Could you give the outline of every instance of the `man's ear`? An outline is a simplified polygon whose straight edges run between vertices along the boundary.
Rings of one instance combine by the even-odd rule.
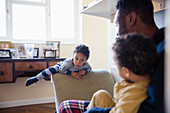
[[[128,68],[124,67],[122,69],[124,74],[128,79],[130,75],[130,70]]]
[[[128,22],[130,26],[132,26],[136,23],[137,17],[136,13],[135,12],[131,12],[128,16]]]

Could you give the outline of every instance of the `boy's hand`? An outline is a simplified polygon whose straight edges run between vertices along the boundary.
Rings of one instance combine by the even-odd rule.
[[[71,75],[76,78],[79,79],[81,79],[82,76],[77,72],[71,72]]]
[[[84,75],[85,74],[85,70],[80,70],[79,73],[80,75]]]

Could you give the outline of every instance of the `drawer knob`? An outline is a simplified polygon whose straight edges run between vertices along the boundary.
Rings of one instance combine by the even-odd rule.
[[[29,68],[32,69],[33,69],[33,66],[31,64]]]
[[[2,71],[0,71],[0,76],[2,76],[6,74]]]

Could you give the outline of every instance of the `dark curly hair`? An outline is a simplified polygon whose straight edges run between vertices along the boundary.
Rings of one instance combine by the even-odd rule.
[[[135,74],[140,75],[151,74],[152,70],[153,67],[156,61],[157,55],[156,48],[152,40],[148,38],[143,35],[135,33],[129,33],[129,34],[122,36],[118,38],[113,46],[113,50],[116,55],[116,59],[120,67],[125,67],[132,71]]]
[[[152,25],[154,23],[153,12],[153,5],[151,0],[118,0],[116,7],[118,11],[119,10],[123,11],[126,15],[133,11],[138,15],[143,22],[149,25]]]
[[[81,53],[85,55],[87,60],[89,57],[90,52],[88,47],[86,45],[82,44],[81,44],[79,45],[75,48],[75,49],[73,53],[75,54],[76,53]]]

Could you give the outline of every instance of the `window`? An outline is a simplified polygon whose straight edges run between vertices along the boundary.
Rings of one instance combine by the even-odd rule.
[[[0,0],[0,19],[1,17],[0,26],[0,37],[6,37],[6,9],[5,0]]]
[[[80,0],[51,0],[50,5],[50,19],[51,21],[50,26],[51,24],[50,29],[51,29],[50,34],[51,39],[49,40],[53,40],[58,39],[63,41],[67,43],[72,42],[77,43],[75,42],[79,42],[81,32],[80,27],[80,8]]]
[[[64,38],[68,37],[70,38],[74,36],[74,0],[60,0],[60,1],[59,5],[57,0],[52,0],[51,3],[51,32],[52,38],[59,37]],[[63,25],[62,21],[66,22],[65,23],[65,25]],[[70,2],[66,4],[65,4],[66,2]],[[64,6],[66,7],[63,7]]]
[[[18,39],[25,40],[23,39],[34,40],[45,40],[46,33],[45,24],[46,23],[45,18],[45,7],[40,5],[41,6],[33,5],[34,4],[28,5],[17,3],[13,3],[12,6],[12,22],[13,28],[13,40]]]
[[[39,43],[52,40],[55,41],[60,41],[63,43],[71,43],[69,44],[77,43],[79,42],[81,37],[80,36],[81,32],[80,27],[81,29],[80,22],[80,0],[1,0],[0,4],[0,8],[3,12],[4,13],[0,13],[0,17],[2,17],[4,21],[0,23],[1,27],[0,28],[0,41],[3,35],[7,39],[5,40],[10,40],[13,42],[28,42],[35,43],[35,42]],[[6,36],[6,29],[7,29],[7,33],[10,35]],[[6,15],[8,15],[8,18],[6,18]],[[6,27],[8,24],[7,28]]]

